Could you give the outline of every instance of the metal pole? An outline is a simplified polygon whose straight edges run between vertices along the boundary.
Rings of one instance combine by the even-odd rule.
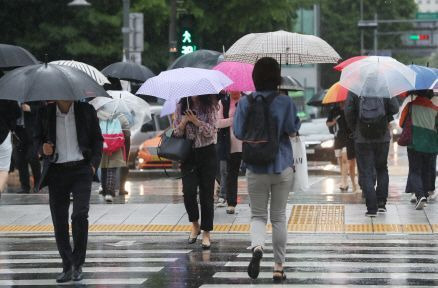
[[[363,55],[365,54],[364,47],[364,31],[365,30],[361,29],[360,48],[360,54]],[[360,19],[362,22],[363,18],[363,0],[360,0]]]
[[[378,29],[377,26],[374,30],[374,55],[376,55],[377,57],[378,45]],[[374,15],[374,18],[377,24],[378,16],[376,12]]]
[[[130,0],[122,0],[123,4],[123,25],[122,29],[123,41],[123,54],[124,58],[126,61],[130,61],[129,52],[129,35],[130,31],[129,24],[129,16],[130,4]]]
[[[319,4],[315,4],[314,7],[314,32],[315,36],[320,36],[320,6]],[[321,68],[319,64],[315,64],[316,74],[316,91],[319,92],[321,88],[321,71],[320,67]]]
[[[170,22],[169,25],[169,65],[175,60],[177,52],[177,47],[176,42],[177,44],[176,37],[176,25],[177,5],[177,1],[175,0],[171,0]]]

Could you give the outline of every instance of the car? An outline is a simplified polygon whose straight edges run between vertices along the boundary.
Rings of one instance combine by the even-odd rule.
[[[326,118],[318,118],[306,122],[302,122],[299,134],[304,137],[306,149],[307,159],[309,161],[328,161],[333,163],[337,163],[334,150],[334,135],[330,133],[328,128],[326,124]]]
[[[158,157],[157,152],[157,148],[161,140],[161,134],[165,132],[161,132],[161,133],[150,139],[145,141],[140,145],[136,161],[136,169],[163,168],[172,168],[174,164],[172,161],[164,158]]]
[[[154,138],[171,125],[172,121],[170,116],[161,117],[160,115],[163,105],[151,105],[150,107],[151,115],[152,119],[148,122],[144,124],[141,128],[135,131],[131,131],[131,144],[129,153],[128,164],[129,168],[135,168],[136,164],[135,164],[139,151],[139,146],[143,144],[146,140]]]

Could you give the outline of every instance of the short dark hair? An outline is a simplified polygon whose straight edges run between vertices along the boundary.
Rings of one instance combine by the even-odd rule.
[[[431,99],[434,95],[434,94],[433,90],[427,89],[423,89],[425,90],[420,90],[414,91],[414,95],[415,93],[418,97],[419,96],[425,97]]]
[[[273,58],[269,57],[263,57],[257,61],[254,67],[252,75],[253,80],[255,87],[257,91],[262,91],[277,90],[279,85],[281,84],[281,71],[280,66],[277,61]]]

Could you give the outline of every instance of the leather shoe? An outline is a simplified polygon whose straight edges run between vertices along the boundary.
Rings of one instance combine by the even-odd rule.
[[[73,269],[73,281],[81,281],[83,278],[82,266],[78,266]]]
[[[72,280],[72,269],[67,269],[69,270],[63,270],[63,272],[57,275],[56,280],[57,283],[63,283],[68,282]]]

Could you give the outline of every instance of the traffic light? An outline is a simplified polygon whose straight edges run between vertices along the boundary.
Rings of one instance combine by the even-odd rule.
[[[197,50],[196,39],[195,35],[193,35],[194,22],[195,20],[193,16],[194,15],[189,15],[187,14],[182,16],[179,20],[179,51],[182,55],[187,54],[193,52]]]
[[[412,40],[416,41],[419,40],[428,40],[430,39],[430,35],[428,34],[413,34],[409,36],[409,39]]]

